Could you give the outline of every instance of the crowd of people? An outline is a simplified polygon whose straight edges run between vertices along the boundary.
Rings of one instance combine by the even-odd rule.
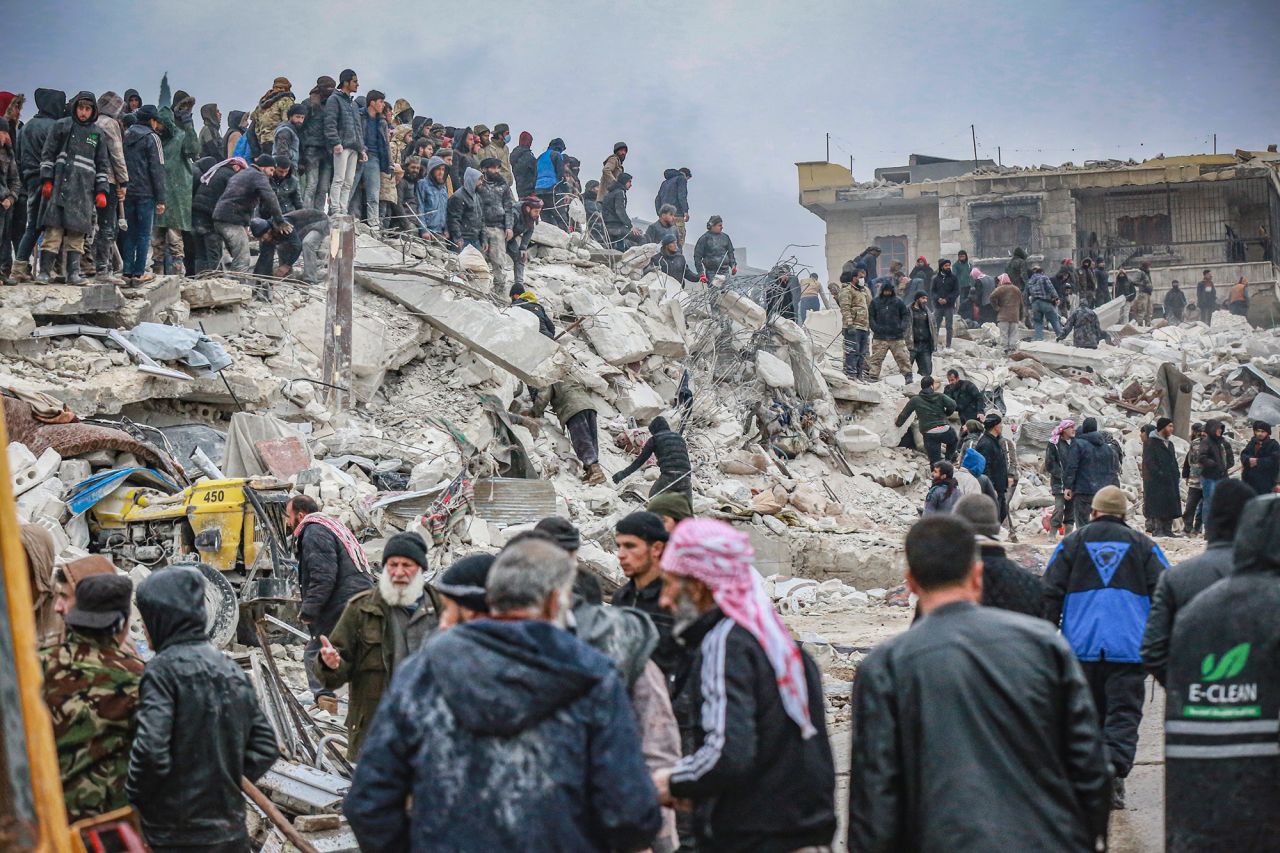
[[[666,169],[654,203],[657,220],[642,236],[628,211],[627,142],[618,142],[602,166],[600,179],[581,182],[581,160],[567,154],[565,141],[554,137],[539,154],[531,133],[523,131],[513,149],[509,124],[448,126],[416,113],[408,100],[362,87],[356,71],[345,68],[336,78],[321,75],[305,97],[299,100],[288,77],[277,77],[252,110],[223,113],[217,103],[204,103],[195,114],[196,98],[162,80],[156,103],[145,103],[138,91],[67,94],[43,87],[34,91],[35,116],[24,120],[25,96],[0,91],[0,275],[8,283],[83,283],[88,279],[134,287],[164,273],[198,274],[219,268],[248,276],[253,242],[259,245],[253,272],[261,299],[271,296],[265,280],[286,277],[301,257],[303,280],[315,284],[320,271],[320,246],[334,214],[348,213],[379,231],[408,232],[457,252],[473,246],[488,261],[499,295],[507,291],[505,264],[510,263],[515,285],[522,285],[531,235],[539,219],[567,231],[584,231],[606,248],[625,249],[646,242],[660,246],[652,265],[682,280],[708,281],[737,272],[733,246],[719,216],[711,216],[695,250],[693,271],[688,269],[682,254],[689,217],[689,167]]]

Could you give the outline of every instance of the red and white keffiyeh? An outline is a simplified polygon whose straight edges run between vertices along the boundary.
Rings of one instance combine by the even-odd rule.
[[[338,520],[319,512],[313,512],[302,519],[293,532],[295,539],[300,536],[303,528],[309,524],[318,524],[333,533],[359,571],[372,575],[372,571],[362,547],[350,530]]]
[[[805,739],[817,734],[810,716],[808,690],[801,653],[769,599],[752,564],[754,553],[747,536],[726,523],[713,519],[690,518],[680,523],[675,529],[663,552],[661,564],[664,571],[674,575],[695,578],[708,586],[717,604],[728,618],[748,631],[761,645],[772,666],[783,705],[787,714],[800,728]]]

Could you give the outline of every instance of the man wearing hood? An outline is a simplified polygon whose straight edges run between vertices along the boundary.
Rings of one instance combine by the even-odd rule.
[[[1234,456],[1231,444],[1224,438],[1225,426],[1221,420],[1208,420],[1205,426],[1205,434],[1198,445],[1198,457],[1202,495],[1201,517],[1207,518],[1211,510],[1213,493],[1219,481],[1228,477],[1230,469],[1234,466]]]
[[[694,264],[702,283],[713,283],[717,275],[727,277],[737,273],[733,242],[729,235],[725,234],[723,220],[719,215],[712,215],[708,220],[705,233],[699,237],[694,249]]]
[[[1099,429],[1096,418],[1087,417],[1064,457],[1062,479],[1064,499],[1074,502],[1074,518],[1077,528],[1088,524],[1094,495],[1107,485],[1118,486],[1120,461],[1116,448]]]
[[[108,283],[114,282],[111,276],[112,247],[115,243],[120,201],[124,199],[129,181],[129,172],[123,148],[123,131],[119,118],[123,105],[123,98],[114,92],[107,91],[97,99],[98,115],[95,121],[108,147],[110,167],[108,178],[108,205],[97,211],[97,226],[91,258],[81,260],[86,269],[86,275]]]
[[[1010,280],[1019,290],[1023,290],[1028,280],[1029,272],[1028,254],[1023,247],[1016,247],[1012,252],[1010,260],[1006,266],[1005,273],[1009,276]]]
[[[647,847],[662,827],[659,806],[645,764],[626,687],[613,661],[566,631],[576,573],[574,560],[556,544],[530,537],[505,549],[488,572],[486,596],[493,618],[466,622],[435,636],[402,667],[370,728],[343,810],[362,848],[391,850],[462,849],[632,850]]]
[[[1245,505],[1234,543],[1232,574],[1200,593],[1177,617],[1170,641],[1165,716],[1165,754],[1166,782],[1165,831],[1168,850],[1261,850],[1273,845],[1280,832],[1280,747],[1276,746],[1280,706],[1280,620],[1275,619],[1280,607],[1280,494],[1257,497]]]
[[[680,251],[683,252],[686,224],[689,220],[689,210],[687,194],[688,181],[691,177],[691,172],[686,166],[679,169],[665,169],[664,179],[655,198],[655,209],[660,215],[663,208],[669,204],[674,210],[675,223]]]
[[[694,830],[699,849],[773,852],[828,847],[836,830],[834,765],[826,730],[820,670],[794,640],[767,597],[753,563],[753,551],[746,534],[717,519],[690,519],[678,525],[662,553],[663,587],[661,605],[674,614],[675,633],[692,652],[690,674],[676,703],[686,694],[690,707],[700,709],[692,752],[654,778],[664,805],[680,800],[692,800]]]
[[[1258,420],[1253,423],[1253,437],[1241,451],[1240,458],[1242,468],[1241,479],[1248,484],[1259,494],[1266,494],[1280,489],[1280,443],[1273,439],[1271,424],[1264,420]]]
[[[906,383],[912,381],[912,365],[904,339],[911,321],[911,312],[904,302],[895,295],[892,284],[887,283],[881,286],[879,294],[871,302],[869,310],[869,324],[874,337],[868,371],[871,381],[878,381],[886,354],[891,353]]]
[[[636,238],[640,236],[639,230],[635,228],[627,211],[627,193],[632,185],[632,176],[625,172],[619,172],[609,191],[603,194],[598,193],[604,226],[614,249],[623,250]]]
[[[1175,450],[1171,442],[1174,429],[1172,418],[1162,417],[1156,423],[1156,429],[1152,431],[1142,446],[1142,464],[1144,515],[1151,525],[1151,533],[1156,536],[1173,536],[1172,521],[1182,515],[1179,468]]]
[[[867,370],[870,328],[869,310],[870,294],[862,279],[849,272],[842,272],[836,298],[841,315],[845,375],[858,381],[862,381]]]
[[[1184,314],[1187,304],[1186,294],[1181,290],[1178,280],[1172,280],[1170,289],[1165,295],[1163,301],[1164,315],[1170,324],[1181,324],[1184,320]]]
[[[448,168],[444,160],[439,156],[432,156],[427,163],[423,176],[418,181],[416,187],[419,214],[423,230],[446,240],[449,239],[447,224],[447,207],[449,196],[446,174]]]
[[[45,201],[43,218],[44,238],[41,247],[41,270],[35,281],[49,284],[54,263],[61,249],[67,249],[66,282],[77,286],[85,281],[80,273],[80,261],[86,237],[94,225],[97,210],[107,206],[109,163],[108,147],[96,123],[97,111],[96,99],[90,92],[81,91],[69,103],[70,115],[57,121],[49,132],[42,149],[40,168],[40,195]]]
[[[200,149],[191,114],[196,99],[180,90],[170,97],[167,75],[162,80],[158,117],[163,127],[160,134],[162,140],[166,175],[166,204],[164,212],[157,214],[152,239],[152,271],[157,275],[168,272],[183,273],[185,252],[183,233],[191,231],[192,194],[191,189],[192,167]]]
[[[564,154],[567,145],[558,137],[549,141],[547,149],[536,159],[533,192],[543,200],[544,215],[553,214],[559,201],[556,195],[555,188],[564,178],[566,172]],[[553,221],[559,218],[558,214],[551,217]]]
[[[147,664],[141,680],[136,733],[130,754],[126,791],[129,801],[139,813],[144,839],[152,850],[192,849],[240,850],[248,847],[241,779],[256,782],[280,757],[274,731],[263,713],[252,684],[242,668],[208,642],[204,579],[194,567],[173,566],[155,572],[137,588],[136,603],[155,655]]]
[[[137,89],[128,88],[124,95],[124,111],[130,113],[134,112],[143,105],[143,101]]]
[[[932,375],[933,355],[939,344],[939,334],[934,314],[929,311],[928,298],[925,293],[917,293],[912,301],[910,311],[910,321],[907,328],[906,343],[908,351],[921,376]]]
[[[228,126],[223,138],[224,153],[216,159],[220,161],[233,156],[241,138],[246,129],[248,120],[248,112],[244,111],[232,110],[228,115]]]
[[[525,198],[533,193],[537,175],[538,157],[532,153],[533,136],[527,131],[522,131],[519,136],[519,144],[511,151],[510,160],[510,165],[517,193],[521,198]]]
[[[932,376],[924,375],[920,381],[920,393],[913,395],[897,416],[895,422],[900,428],[914,414],[925,444],[927,454],[931,464],[944,459],[948,461],[954,460],[958,438],[947,418],[956,411],[956,404],[951,398],[936,389],[936,383]]]
[[[914,266],[907,276],[909,280],[913,280],[918,279],[924,282],[926,288],[930,286],[935,276],[935,271],[927,261],[926,257],[922,255],[917,258]]]
[[[333,175],[333,159],[330,146],[326,144],[324,122],[325,104],[336,87],[336,81],[330,76],[320,75],[303,105],[306,110],[306,116],[299,133],[299,150],[298,171],[304,207],[324,211]]]
[[[14,262],[13,279],[17,282],[29,281],[32,276],[31,257],[37,237],[44,226],[44,210],[50,203],[43,195],[42,160],[43,149],[53,127],[67,112],[66,94],[59,90],[37,88],[33,94],[38,113],[22,127],[15,148],[18,153],[19,176],[26,191],[27,205],[25,227],[17,246]]]
[[[123,275],[126,285],[137,285],[154,277],[146,269],[155,215],[164,213],[167,196],[167,176],[164,169],[162,149],[158,131],[162,127],[155,106],[145,105],[135,112],[136,121],[125,134],[124,151],[132,179],[124,204],[124,211],[128,229],[124,232],[122,242]]]
[[[932,280],[930,295],[938,326],[945,324],[947,332],[947,347],[950,348],[952,342],[955,307],[961,290],[958,277],[952,269],[951,260],[941,259],[939,263],[939,270]],[[934,338],[935,346],[938,342],[935,334]]]
[[[614,484],[620,483],[637,471],[652,457],[656,458],[659,469],[659,476],[648,493],[651,498],[670,490],[685,494],[692,506],[692,474],[687,445],[683,436],[672,430],[666,419],[660,416],[654,418],[649,425],[651,436],[641,449],[636,459],[627,467],[613,476]]]
[[[1143,708],[1144,678],[1140,648],[1151,598],[1161,574],[1169,565],[1162,551],[1148,536],[1126,525],[1129,501],[1117,485],[1101,488],[1091,501],[1089,520],[1059,544],[1050,559],[1044,576],[1046,617],[1055,625],[1060,624],[1063,637],[1070,643],[1090,685],[1114,777],[1112,808],[1124,808],[1124,781],[1133,766]],[[1084,433],[1075,445],[1083,445]]]
[[[475,194],[480,206],[483,226],[482,235],[482,250],[493,274],[493,285],[499,295],[506,293],[506,276],[504,266],[508,241],[514,236],[515,213],[511,190],[501,174],[502,162],[496,158],[490,157],[480,161],[482,179],[475,186]]]
[[[225,156],[225,150],[223,146],[223,135],[221,127],[222,114],[217,103],[208,103],[200,107],[200,116],[203,123],[198,135],[199,151],[199,157],[213,157],[220,162]]]
[[[382,554],[382,568],[376,587],[357,594],[349,600],[330,636],[320,635],[321,646],[313,674],[330,691],[350,683],[346,722],[348,737],[348,758],[354,762],[358,757],[366,730],[394,674],[410,655],[417,651],[438,621],[437,607],[427,594],[426,585],[427,544],[417,533],[398,533],[388,539]]]
[[[15,214],[15,206],[21,203],[23,192],[14,145],[10,122],[7,118],[0,117],[0,283],[15,283],[8,278],[12,270],[11,222]]]
[[[482,250],[483,228],[483,212],[475,190],[482,177],[480,172],[473,168],[468,168],[462,180],[462,186],[449,197],[447,204],[447,228],[450,241],[459,252],[467,245]]]
[[[613,153],[603,162],[600,183],[597,189],[597,200],[603,202],[615,185],[621,182],[624,174],[624,163],[629,149],[625,142],[616,142],[613,148]]]

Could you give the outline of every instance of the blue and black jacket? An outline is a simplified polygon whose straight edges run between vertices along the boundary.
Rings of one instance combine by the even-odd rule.
[[[1080,660],[1141,664],[1140,647],[1153,593],[1161,572],[1168,567],[1167,559],[1159,547],[1148,536],[1129,528],[1120,517],[1102,516],[1065,538],[1053,552],[1044,575],[1046,619],[1060,625],[1063,634]]]

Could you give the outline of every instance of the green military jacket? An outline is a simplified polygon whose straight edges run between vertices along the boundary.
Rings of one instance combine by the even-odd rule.
[[[144,665],[140,659],[112,643],[101,643],[71,629],[65,642],[40,650],[44,674],[44,698],[50,711],[68,815],[72,822],[128,806],[125,787],[130,751],[136,729],[135,712]]]
[[[317,677],[326,688],[333,689],[349,683],[348,710],[346,721],[348,733],[348,758],[356,760],[364,735],[391,677],[394,645],[394,621],[388,617],[389,609],[376,587],[357,594],[350,599],[328,640],[342,654],[339,669],[329,669],[317,658],[315,665]],[[427,594],[408,621],[406,643],[409,654],[414,653],[438,623],[437,611]]]

